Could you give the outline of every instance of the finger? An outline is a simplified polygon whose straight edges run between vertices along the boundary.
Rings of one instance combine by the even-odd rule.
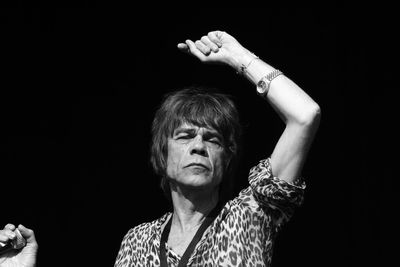
[[[15,225],[14,225],[10,223],[8,224],[4,227],[4,229],[8,229],[12,231],[14,231],[16,229]]]
[[[29,229],[24,226],[20,224],[18,227],[19,230],[22,236],[26,239],[28,243],[36,243],[36,240],[35,235],[33,230]]]
[[[6,229],[0,231],[0,241],[3,242],[8,242],[10,240],[14,240],[16,237],[16,235],[12,230]]]
[[[195,43],[196,46],[198,50],[199,50],[205,55],[209,55],[211,53],[211,49],[202,42],[203,41],[197,40]]]
[[[208,36],[204,36],[201,38],[201,42],[211,49],[211,51],[215,53],[219,51],[219,47],[208,38]]]
[[[2,229],[0,232],[0,242],[5,243],[7,243],[10,239],[10,238],[5,232],[4,234]]]
[[[182,50],[189,50],[189,48],[187,44],[183,43],[178,43],[177,47]]]
[[[190,53],[198,58],[202,61],[206,60],[205,59],[205,55],[202,52],[198,50],[194,42],[190,40],[186,40],[186,44],[188,45]]]
[[[0,231],[0,242],[3,243],[7,243],[10,239],[8,235],[2,233],[2,231]],[[0,247],[2,246],[1,244]]]
[[[212,31],[214,32],[209,32],[207,36],[208,36],[209,40],[214,43],[219,47],[222,47],[222,43],[220,39],[218,38],[216,34],[218,32],[216,31]]]
[[[179,47],[177,48],[183,52],[190,54],[190,50],[189,46],[185,43],[178,43],[177,47]]]

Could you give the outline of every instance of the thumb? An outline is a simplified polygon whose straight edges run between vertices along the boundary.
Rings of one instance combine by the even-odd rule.
[[[18,229],[23,237],[26,239],[27,243],[27,245],[36,245],[37,247],[37,243],[34,232],[33,230],[27,228],[21,224],[18,227]]]

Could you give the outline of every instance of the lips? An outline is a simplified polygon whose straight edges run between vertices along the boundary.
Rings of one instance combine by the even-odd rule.
[[[204,168],[208,170],[209,168],[209,167],[201,163],[191,163],[186,166],[187,167],[200,167]]]

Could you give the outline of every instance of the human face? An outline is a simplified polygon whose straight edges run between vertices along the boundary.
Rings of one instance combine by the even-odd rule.
[[[222,179],[225,164],[224,157],[225,154],[222,137],[218,132],[213,129],[201,127],[186,123],[178,127],[168,139],[167,175],[170,180],[178,185],[200,188],[198,187],[213,188],[218,186]]]

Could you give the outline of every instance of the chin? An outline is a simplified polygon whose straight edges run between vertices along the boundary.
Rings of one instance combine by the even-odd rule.
[[[210,189],[215,187],[218,186],[218,183],[217,183],[210,177],[199,176],[195,175],[196,176],[187,177],[183,183],[181,184],[184,186],[189,188],[198,189]]]

